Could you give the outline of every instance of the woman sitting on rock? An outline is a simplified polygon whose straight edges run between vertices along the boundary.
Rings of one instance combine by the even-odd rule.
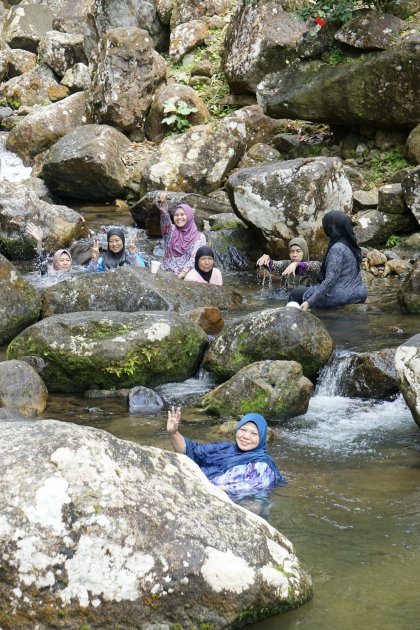
[[[217,285],[222,285],[223,283],[222,276],[220,270],[214,267],[214,251],[206,245],[199,248],[196,253],[194,268],[189,271],[185,277],[185,281],[192,281],[202,283],[207,283]]]
[[[257,266],[263,266],[267,268],[271,274],[279,274],[286,279],[285,287],[289,292],[299,286],[303,286],[307,287],[317,283],[317,277],[320,271],[321,263],[317,261],[309,261],[309,250],[305,239],[301,238],[294,238],[288,243],[289,255],[290,260],[272,260],[268,254],[263,254],[257,261]]]
[[[161,220],[160,218],[161,231],[164,241],[164,254],[161,266],[162,270],[175,273],[179,278],[184,279],[187,274],[194,266],[196,253],[199,248],[206,244],[206,238],[204,234],[199,231],[195,223],[193,209],[187,204],[181,204],[176,207],[173,217],[174,219],[174,224],[171,222],[169,213],[167,200],[168,196],[166,192],[160,196],[160,202]]]
[[[237,425],[235,435],[235,442],[197,443],[183,437],[178,430],[181,417],[181,411],[179,407],[168,412],[167,430],[174,450],[191,458],[201,469],[213,484],[224,490],[230,495],[247,494],[269,489],[287,483],[268,454],[266,446],[267,424],[263,416],[256,413],[249,413],[242,418]]]
[[[52,265],[47,264],[49,255],[43,247],[43,232],[42,228],[32,223],[28,223],[26,230],[27,234],[34,238],[36,242],[37,262],[40,272],[42,276],[49,273],[60,272],[68,272],[72,270],[72,258],[70,252],[65,249],[60,249],[55,252],[52,259]]]
[[[330,309],[340,307],[349,304],[364,303],[367,298],[367,290],[361,275],[361,265],[362,257],[361,250],[357,243],[356,236],[354,232],[351,218],[342,212],[333,210],[326,213],[323,218],[322,223],[325,234],[329,237],[328,247],[322,263],[320,275],[322,279],[321,283],[307,289],[299,287],[291,292],[291,300],[299,303],[302,310],[307,310],[312,307],[323,309]]]
[[[136,251],[134,240],[131,240],[127,251],[125,248],[125,236],[122,229],[116,227],[108,230],[107,235],[107,251],[101,256],[99,246],[99,242],[95,240],[91,252],[91,261],[87,269],[88,271],[101,272],[112,270],[127,265],[135,267],[145,267],[144,261]]]

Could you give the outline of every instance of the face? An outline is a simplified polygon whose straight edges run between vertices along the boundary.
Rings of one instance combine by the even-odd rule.
[[[71,267],[71,260],[67,253],[62,253],[56,263],[56,266],[58,270],[69,271]]]
[[[122,239],[116,235],[113,235],[109,238],[108,243],[108,248],[114,253],[119,253],[123,248],[124,243]]]
[[[177,227],[180,228],[184,227],[188,220],[187,216],[185,212],[182,208],[177,208],[174,214],[174,222]]]
[[[301,262],[303,258],[304,254],[303,250],[297,245],[292,245],[292,246],[289,251],[289,256],[291,261],[294,262]]]
[[[210,256],[201,256],[198,261],[198,266],[200,270],[204,272],[208,272],[212,270],[214,265],[214,259]]]
[[[241,451],[250,451],[258,447],[259,443],[259,432],[257,426],[252,422],[247,422],[236,432],[235,437],[236,443]]]

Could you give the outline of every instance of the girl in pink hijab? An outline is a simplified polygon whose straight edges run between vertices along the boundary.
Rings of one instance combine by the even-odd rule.
[[[167,200],[168,196],[166,192],[160,196],[161,208],[161,217],[160,221],[161,227],[161,231],[164,241],[164,254],[161,266],[162,270],[169,271],[175,273],[179,278],[183,279],[192,268],[194,268],[196,251],[202,246],[206,244],[206,238],[204,234],[199,231],[195,223],[193,209],[187,204],[181,204],[176,207],[173,217],[174,219],[174,224],[172,224],[169,213]]]

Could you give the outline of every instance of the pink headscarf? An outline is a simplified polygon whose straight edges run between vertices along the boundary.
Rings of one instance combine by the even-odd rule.
[[[175,213],[178,208],[183,209],[187,217],[187,223],[181,228],[179,228],[175,225],[172,226],[172,234],[167,249],[167,254],[174,256],[182,256],[190,247],[198,237],[200,233],[195,223],[193,209],[187,204],[179,204],[175,210]]]
[[[54,254],[52,262],[52,266],[54,270],[58,271],[59,269],[58,265],[60,256],[64,253],[68,255],[70,259],[71,263],[72,262],[72,258],[70,253],[68,250],[64,249],[58,249]]]

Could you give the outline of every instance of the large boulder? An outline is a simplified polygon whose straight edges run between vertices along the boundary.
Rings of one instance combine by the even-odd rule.
[[[403,179],[401,183],[404,199],[414,216],[418,224],[420,224],[420,166],[418,166],[408,173]]]
[[[123,267],[111,273],[97,273],[78,275],[51,286],[43,291],[43,305],[42,316],[47,317],[58,314],[81,311],[117,311],[126,312],[149,311],[169,311],[186,312],[200,306],[215,306],[223,309],[235,307],[241,302],[241,296],[234,291],[216,286],[184,281],[167,272],[152,275],[149,269]]]
[[[92,75],[92,83],[88,101],[92,116],[95,122],[112,125],[127,134],[139,128],[142,133],[146,116],[152,102],[157,85],[165,79],[165,62],[153,48],[153,41],[148,32],[135,27],[127,28],[120,27],[110,31],[103,38],[99,54],[99,58],[96,72]]]
[[[13,340],[8,348],[7,355],[9,359],[27,356],[42,358],[45,363],[42,375],[49,391],[85,391],[89,389],[110,389],[140,385],[153,386],[160,383],[186,379],[196,372],[208,341],[204,332],[192,322],[174,313],[152,311],[148,312],[125,313],[114,311],[79,312],[49,317],[28,328]]]
[[[349,46],[365,50],[380,49],[385,49],[394,44],[399,35],[399,33],[407,28],[407,23],[395,15],[385,14],[378,11],[372,11],[367,14],[358,15],[345,23],[335,35],[336,40]]]
[[[420,263],[418,262],[406,277],[401,285],[398,295],[398,302],[401,309],[405,312],[416,314],[420,314]]]
[[[72,34],[51,30],[46,33],[41,40],[38,49],[38,56],[48,65],[49,65],[60,78],[64,77],[65,72],[77,63],[89,63],[84,48],[84,38],[82,34]]]
[[[220,188],[226,176],[238,163],[244,152],[245,144],[239,136],[235,135],[222,123],[218,124],[199,125],[191,128],[186,132],[166,138],[160,145],[157,152],[153,155],[143,172],[143,183],[142,190],[143,194],[152,190],[161,190],[167,187],[174,191],[186,191],[207,194]]]
[[[53,192],[68,197],[79,199],[97,201],[103,201],[121,197],[124,193],[124,189],[127,175],[125,165],[122,158],[130,143],[128,139],[119,131],[107,125],[97,125],[94,124],[76,127],[55,143],[50,150],[43,168],[43,178],[47,185]]]
[[[245,624],[301,605],[311,597],[311,581],[300,565],[290,542],[264,520],[231,502],[225,493],[214,487],[194,463],[185,456],[115,438],[105,431],[50,420],[32,421],[0,422],[1,465],[0,492],[2,512],[0,535],[0,617],[4,627],[50,629],[57,619],[63,628],[128,628],[136,630],[200,627],[218,630]]]
[[[1,36],[12,48],[20,48],[36,53],[41,39],[46,32],[51,30],[54,14],[50,8],[39,4],[22,3],[17,6],[12,7],[2,25]]]
[[[87,122],[86,111],[86,98],[84,93],[77,93],[58,102],[36,110],[31,114],[25,117],[13,127],[7,139],[6,148],[19,156],[24,163],[30,163],[33,157],[48,149],[59,139],[67,134],[70,130]]]
[[[306,413],[313,390],[313,383],[302,374],[302,366],[294,361],[268,361],[256,362],[244,367],[228,381],[205,395],[203,402],[206,411],[221,416],[233,415],[239,418],[250,412],[260,413],[270,420],[281,421]]]
[[[32,178],[18,183],[0,181],[0,246],[7,257],[13,260],[29,259],[34,257],[34,241],[26,232],[26,226],[28,222],[33,222],[42,228],[44,235],[43,245],[47,250],[53,252],[57,249],[67,247],[71,241],[87,234],[87,227],[83,217],[78,213],[69,207],[52,203],[46,186],[40,179]]]
[[[303,34],[307,29],[306,24],[296,16],[283,10],[280,2],[273,0],[261,0],[257,3],[251,2],[238,2],[229,24],[224,43],[225,55],[224,70],[231,89],[234,93],[255,92],[257,86],[265,75],[283,69],[298,58],[297,49],[297,44]]]
[[[376,247],[383,246],[389,237],[394,234],[402,233],[406,233],[408,229],[415,227],[415,222],[411,213],[407,212],[403,214],[389,213],[382,212],[377,209],[374,209],[363,212],[359,212],[353,217],[354,229],[359,245]]]
[[[357,398],[380,399],[389,397],[398,393],[398,388],[397,377],[395,367],[395,349],[390,348],[372,352],[358,353],[347,355],[336,361],[336,374],[341,378],[337,378],[339,393],[342,396]]]
[[[44,105],[55,100],[59,100],[54,98],[54,91],[60,87],[55,74],[48,66],[41,65],[18,76],[11,78],[2,84],[0,94],[2,102],[15,109],[25,106],[32,106],[37,104]]]
[[[8,67],[7,72],[8,78],[11,78],[32,70],[36,67],[36,55],[28,51],[19,49],[10,49],[8,53]]]
[[[237,110],[223,119],[223,126],[227,128],[232,134],[239,135],[245,143],[247,148],[259,143],[263,143],[270,144],[274,139],[276,135],[288,129],[290,121],[286,120],[277,120],[265,115],[260,105],[256,104],[244,107]]]
[[[395,364],[399,388],[410,410],[415,421],[420,429],[420,334],[417,334],[398,347],[395,354]]]
[[[37,321],[41,308],[41,300],[39,295],[30,283],[24,279],[14,266],[3,256],[0,253],[0,345],[7,343],[28,326]]]
[[[420,116],[420,101],[418,94],[419,59],[416,42],[406,42],[380,53],[368,53],[362,58],[335,67],[317,60],[293,65],[288,69],[265,76],[258,86],[257,99],[269,116],[280,118],[285,117],[340,124],[369,125],[382,128],[389,127],[411,128],[418,123]]]
[[[352,189],[339,158],[302,158],[240,170],[229,177],[226,186],[233,207],[240,218],[257,229],[258,233],[266,240],[269,253],[274,257],[287,257],[288,253],[287,245],[289,240],[297,236],[307,239],[312,258],[316,258],[324,253],[326,241],[322,234],[322,218],[325,212],[333,208],[349,213],[352,205]]]
[[[14,410],[23,415],[28,416],[34,416],[43,412],[46,407],[48,395],[47,389],[41,378],[32,366],[23,361],[0,361],[0,406],[9,409]]]
[[[277,360],[296,361],[302,365],[304,375],[312,379],[316,376],[317,371],[328,361],[334,346],[332,339],[319,319],[310,313],[293,308],[281,307],[263,311],[257,314],[252,313],[229,325],[209,348],[204,358],[203,367],[223,379],[228,379],[244,367],[257,361],[268,360]]]

